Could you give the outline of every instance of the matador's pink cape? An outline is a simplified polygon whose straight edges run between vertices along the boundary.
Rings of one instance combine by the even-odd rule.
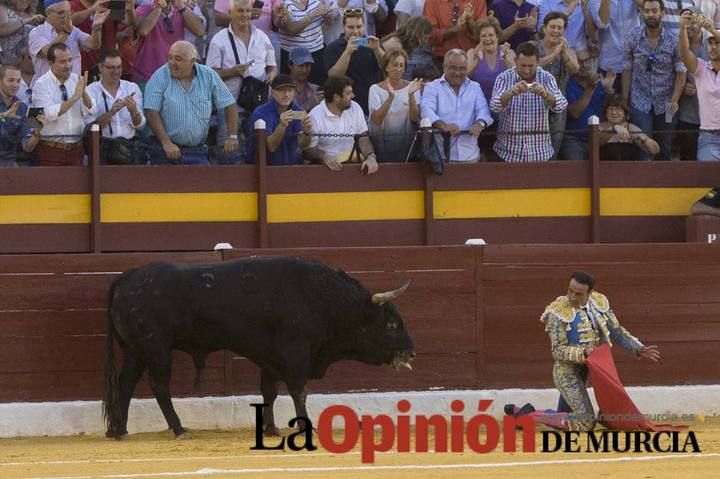
[[[599,410],[598,422],[610,430],[641,430],[657,432],[664,431],[674,431],[686,428],[688,426],[675,426],[667,424],[653,424],[642,414],[628,395],[619,377],[610,348],[606,343],[593,350],[586,361]],[[567,413],[560,413],[552,411],[536,411],[530,414],[537,423],[544,424],[558,429],[567,430]]]

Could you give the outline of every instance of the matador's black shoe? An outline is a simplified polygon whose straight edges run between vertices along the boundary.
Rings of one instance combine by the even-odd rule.
[[[715,187],[710,190],[699,200],[693,204],[690,211],[692,215],[711,215],[720,216],[720,187]]]
[[[526,404],[519,408],[513,404],[506,404],[504,407],[504,411],[506,415],[511,415],[515,418],[523,416],[531,413],[537,410],[530,403],[526,403]]]

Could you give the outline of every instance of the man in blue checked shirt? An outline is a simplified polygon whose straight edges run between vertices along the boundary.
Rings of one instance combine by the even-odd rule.
[[[171,46],[167,64],[158,69],[151,77],[146,87],[144,108],[148,122],[157,142],[161,148],[151,155],[151,163],[158,164],[171,163],[205,165],[209,164],[206,140],[209,129],[209,124],[213,103],[219,112],[223,109],[229,131],[237,131],[237,114],[235,100],[220,77],[212,68],[196,63],[197,54],[194,46],[186,41],[178,41]],[[238,148],[238,136],[234,134],[228,136],[224,144],[224,153],[232,153]]]
[[[477,138],[484,129],[493,123],[487,101],[479,84],[467,78],[467,56],[465,51],[458,49],[451,49],[444,56],[443,76],[425,86],[421,102],[421,118],[430,120],[433,126],[450,135],[450,155],[448,161],[469,163],[480,161],[480,152]],[[459,133],[468,130],[469,135]]]

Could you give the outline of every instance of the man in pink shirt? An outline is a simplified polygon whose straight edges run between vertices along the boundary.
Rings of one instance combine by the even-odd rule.
[[[204,32],[204,25],[191,9],[185,6],[185,0],[154,0],[154,2],[139,6],[136,11],[139,22],[137,28],[137,35],[140,37],[132,75],[133,81],[139,84],[140,88],[144,89],[145,84],[155,71],[167,62],[167,53],[174,42],[184,40],[186,26],[195,36],[202,36]]]
[[[697,58],[695,54],[691,51],[687,28],[691,21],[692,12],[685,10],[680,17],[679,42],[679,50],[681,58],[688,70],[694,74],[699,106],[700,125],[697,160],[702,161],[720,161],[720,108],[720,34],[709,19],[703,17],[699,26],[711,34],[707,41],[707,49],[709,62]]]

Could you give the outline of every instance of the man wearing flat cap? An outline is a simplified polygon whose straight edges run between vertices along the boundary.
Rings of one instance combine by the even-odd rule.
[[[257,120],[264,120],[266,125],[266,141],[267,165],[291,165],[302,164],[302,159],[297,147],[306,148],[310,145],[312,124],[310,117],[294,100],[296,88],[291,77],[285,74],[280,74],[274,78],[271,84],[271,97],[268,102],[256,108],[251,117],[251,130],[248,148],[247,163],[255,163],[255,134],[254,125]]]
[[[88,50],[98,49],[101,45],[103,24],[109,16],[110,10],[105,7],[98,7],[92,22],[92,34],[88,34],[73,26],[71,19],[71,8],[69,2],[65,0],[45,0],[44,4],[47,17],[46,22],[32,29],[28,36],[29,51],[32,57],[35,75],[32,84],[50,69],[47,57],[48,49],[56,43],[64,43],[70,50],[72,61],[72,74],[81,75],[81,49]]]

